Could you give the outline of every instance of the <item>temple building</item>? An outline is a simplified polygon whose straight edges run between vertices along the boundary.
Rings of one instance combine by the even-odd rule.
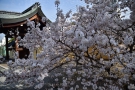
[[[6,50],[6,60],[9,60],[9,51],[14,49],[14,50],[18,52],[19,56],[19,58],[27,58],[29,53],[29,50],[25,48],[19,46],[16,39],[19,36],[24,37],[25,33],[27,33],[27,20],[26,20],[27,18],[31,20],[36,22],[37,23],[39,22],[41,24],[40,28],[44,27],[45,25],[46,27],[46,22],[50,22],[49,20],[45,22],[42,22],[42,17],[46,17],[42,11],[41,8],[40,4],[37,2],[25,10],[21,13],[15,12],[4,11],[0,11],[0,33],[4,33],[5,34]],[[8,48],[11,46],[12,44],[12,48]],[[12,31],[13,33],[11,34],[10,32]],[[16,33],[19,32],[19,35]],[[10,41],[9,38],[12,38]]]

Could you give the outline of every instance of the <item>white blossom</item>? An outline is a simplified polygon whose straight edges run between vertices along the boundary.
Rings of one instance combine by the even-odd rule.
[[[70,10],[65,15],[63,10],[59,8],[60,0],[55,0],[55,4],[57,7],[57,11],[56,15],[57,15],[56,21],[46,25],[47,26],[42,28],[44,29],[40,29],[40,24],[33,21],[27,20],[27,25],[28,27],[27,32],[23,38],[19,36],[17,37],[19,45],[25,48],[29,49],[29,54],[27,59],[18,59],[19,54],[17,51],[15,54],[15,61],[8,61],[9,70],[5,72],[6,77],[7,75],[6,81],[11,83],[16,82],[26,84],[34,85],[36,89],[41,89],[44,85],[44,81],[45,77],[50,78],[55,82],[58,87],[58,90],[66,90],[67,88],[70,90],[87,90],[91,89],[96,90],[96,89],[105,90],[122,90],[125,84],[129,86],[126,88],[133,89],[135,84],[131,84],[131,78],[134,82],[135,75],[134,70],[135,72],[135,54],[134,47],[135,43],[134,38],[135,31],[134,29],[135,15],[134,4],[133,0],[131,0],[128,2],[124,0],[121,0],[121,2],[111,3],[110,0],[81,0],[86,3],[86,6],[78,6],[78,11],[72,15]],[[121,18],[120,13],[123,12],[122,9],[128,7],[131,11],[130,18],[124,19]],[[49,21],[46,17],[42,17],[42,22],[46,22]],[[38,51],[37,55],[34,51]],[[11,31],[10,34],[14,34]],[[102,85],[98,84],[102,82]]]

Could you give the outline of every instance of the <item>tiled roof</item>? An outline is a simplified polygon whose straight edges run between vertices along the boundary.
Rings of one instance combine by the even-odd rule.
[[[42,17],[45,16],[42,11],[39,3],[36,3],[34,4],[25,10],[21,13],[15,12],[4,11],[0,11],[0,24],[8,24],[20,22],[26,20],[26,18],[30,18],[34,15],[37,14]]]

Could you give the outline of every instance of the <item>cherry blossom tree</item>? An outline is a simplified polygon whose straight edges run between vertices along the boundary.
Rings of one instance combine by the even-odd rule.
[[[6,82],[9,83],[21,83],[26,85],[35,86],[35,89],[39,89],[43,87],[45,83],[44,82],[46,77],[51,77],[54,81],[57,86],[58,90],[124,90],[126,88],[130,89],[135,88],[134,84],[135,80],[135,53],[134,49],[135,41],[135,0],[120,0],[114,3],[111,3],[112,0],[83,0],[86,4],[86,6],[79,6],[77,12],[73,14],[70,11],[65,14],[63,12],[59,7],[60,1],[56,0],[55,4],[57,7],[57,17],[55,22],[48,23],[41,31],[39,27],[41,25],[27,19],[28,32],[22,40],[20,37],[17,38],[20,45],[29,49],[30,53],[28,59],[20,59],[16,57],[15,62],[10,61],[8,62],[9,68],[8,72],[3,73],[7,76]],[[131,10],[130,18],[125,19],[123,15],[121,15],[122,11],[123,13],[129,12],[125,9],[128,8]],[[35,60],[33,54],[34,50],[38,50],[40,46],[43,49],[37,55]],[[47,21],[47,18],[43,17],[42,22]],[[49,89],[53,90],[53,86]]]

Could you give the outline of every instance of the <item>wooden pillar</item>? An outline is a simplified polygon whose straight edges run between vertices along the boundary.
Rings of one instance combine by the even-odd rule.
[[[5,36],[6,44],[6,60],[9,60],[9,55],[8,42],[8,35]]]

